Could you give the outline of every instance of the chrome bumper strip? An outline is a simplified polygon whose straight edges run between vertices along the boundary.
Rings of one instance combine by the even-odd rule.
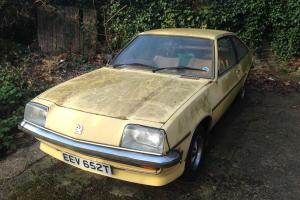
[[[123,150],[125,149],[112,148],[78,141],[56,134],[52,131],[49,130],[25,121],[22,121],[19,127],[20,130],[27,133],[32,135],[37,138],[53,144],[71,149],[80,153],[83,153],[92,156],[99,157],[105,159],[130,165],[147,166],[162,168],[169,167],[173,166],[180,162],[181,156],[179,152],[175,150],[170,151],[167,155],[155,155]]]

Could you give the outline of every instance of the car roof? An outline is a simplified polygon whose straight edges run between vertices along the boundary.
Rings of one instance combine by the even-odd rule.
[[[169,28],[165,29],[158,29],[146,31],[139,34],[140,35],[164,35],[177,36],[181,36],[196,37],[210,39],[215,40],[225,35],[232,35],[233,33],[227,31],[210,29],[205,29],[187,28]]]

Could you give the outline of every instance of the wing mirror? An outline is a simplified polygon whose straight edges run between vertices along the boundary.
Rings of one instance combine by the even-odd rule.
[[[107,64],[109,64],[112,59],[112,54],[105,54],[105,59]]]

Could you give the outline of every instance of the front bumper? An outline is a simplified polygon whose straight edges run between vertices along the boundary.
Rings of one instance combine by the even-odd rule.
[[[22,131],[30,134],[37,138],[53,144],[67,148],[87,155],[101,158],[130,165],[142,166],[146,166],[160,168],[164,168],[171,167],[179,163],[181,159],[181,154],[177,151],[173,150],[169,151],[167,155],[155,155],[137,152],[136,152],[121,148],[112,146],[97,144],[85,141],[77,140],[73,138],[67,137],[60,134],[39,126],[23,120],[19,126],[19,129]]]

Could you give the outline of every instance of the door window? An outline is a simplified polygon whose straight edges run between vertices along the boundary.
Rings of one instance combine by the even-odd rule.
[[[218,73],[221,74],[228,70],[230,68],[234,66],[237,62],[234,47],[230,38],[229,37],[225,37],[218,40]]]

